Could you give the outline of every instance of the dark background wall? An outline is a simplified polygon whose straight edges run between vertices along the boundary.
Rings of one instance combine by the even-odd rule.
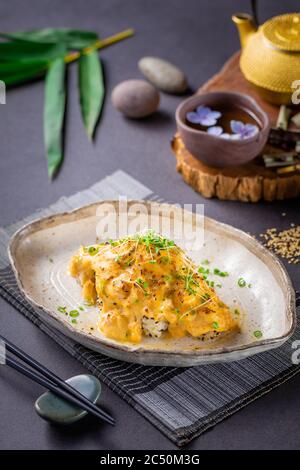
[[[6,105],[0,105],[0,225],[4,225],[56,200],[61,196],[71,194],[90,185],[118,168],[122,168],[168,200],[181,203],[204,202],[206,214],[257,234],[271,226],[283,227],[281,212],[287,212],[287,221],[299,223],[298,201],[290,201],[273,204],[246,204],[204,200],[185,185],[176,171],[169,144],[175,129],[174,112],[182,97],[162,95],[160,112],[149,119],[137,122],[124,119],[111,105],[110,94],[113,87],[121,80],[141,77],[136,62],[144,55],[157,55],[174,62],[186,72],[192,88],[196,89],[221,67],[224,61],[239,48],[238,36],[230,17],[236,11],[249,11],[250,1],[218,0],[28,0],[2,0],[0,6],[0,31],[11,31],[47,27],[69,27],[94,30],[103,38],[129,27],[136,28],[136,36],[101,52],[105,68],[107,95],[103,114],[94,145],[89,143],[82,126],[78,102],[76,64],[70,67],[65,159],[61,172],[53,183],[48,183],[43,145],[43,81],[18,87],[8,91]],[[33,411],[33,403],[41,389],[13,372],[0,368],[0,448],[158,448],[174,448],[171,443],[116,395],[104,386],[103,404],[119,418],[117,427],[112,430],[90,419],[71,429],[58,429],[46,424]],[[190,445],[194,449],[217,448],[298,448],[300,443],[299,432],[300,402],[299,394],[300,377],[297,377],[217,426]],[[80,365],[0,298],[0,331],[65,378],[85,371]],[[261,22],[279,13],[299,10],[299,0],[278,1],[260,0],[258,9]],[[288,266],[296,287],[300,285],[299,268]]]

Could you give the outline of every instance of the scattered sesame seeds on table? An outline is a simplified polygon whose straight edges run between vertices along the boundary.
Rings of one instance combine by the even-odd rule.
[[[298,264],[300,261],[300,226],[291,223],[289,228],[279,231],[275,227],[267,229],[265,233],[261,233],[260,236],[263,240],[263,245],[272,251],[278,256],[286,259],[289,264]]]

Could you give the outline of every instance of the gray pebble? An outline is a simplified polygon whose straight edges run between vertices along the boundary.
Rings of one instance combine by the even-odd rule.
[[[143,57],[138,63],[139,69],[148,80],[155,86],[161,90],[172,94],[183,93],[187,88],[187,81],[185,76],[182,71],[172,64],[166,61],[159,58],[153,57]]]
[[[156,111],[160,100],[159,94],[153,86],[144,80],[139,80],[133,79],[131,80],[127,80],[120,83],[113,89],[112,96],[112,102],[114,106],[126,116],[132,118],[141,118],[150,115]]]

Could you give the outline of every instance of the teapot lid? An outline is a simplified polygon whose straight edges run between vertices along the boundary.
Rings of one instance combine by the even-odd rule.
[[[265,38],[270,44],[274,48],[284,51],[288,51],[295,52],[300,51],[300,13],[290,13],[282,15],[272,18],[262,25],[262,32]]]

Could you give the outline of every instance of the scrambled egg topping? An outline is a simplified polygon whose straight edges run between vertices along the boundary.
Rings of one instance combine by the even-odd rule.
[[[83,298],[90,304],[98,304],[100,309],[99,328],[106,337],[122,342],[139,343],[144,335],[180,338],[189,335],[200,338],[206,335],[228,332],[238,328],[229,309],[218,297],[213,288],[209,287],[197,270],[196,266],[174,242],[150,231],[145,234],[138,234],[122,240],[108,242],[81,248],[72,258],[70,264],[70,274],[80,280]],[[156,328],[157,334],[153,333]]]

